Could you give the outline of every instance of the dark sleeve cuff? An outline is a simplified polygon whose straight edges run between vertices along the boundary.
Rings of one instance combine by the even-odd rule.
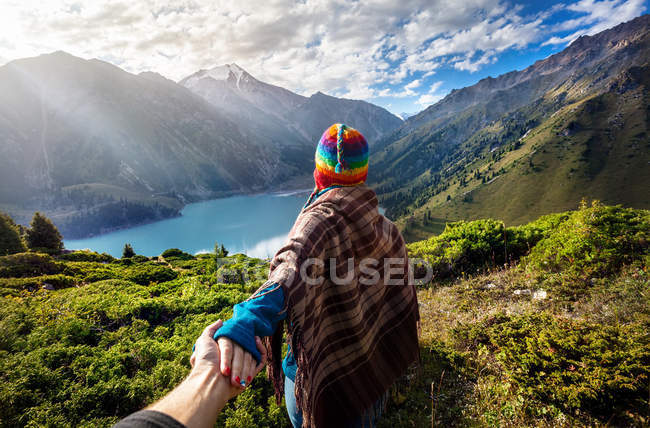
[[[186,428],[185,426],[167,414],[152,410],[142,410],[128,416],[117,423],[113,428]]]

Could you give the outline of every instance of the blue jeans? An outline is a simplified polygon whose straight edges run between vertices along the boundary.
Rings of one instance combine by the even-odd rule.
[[[285,402],[290,420],[294,428],[302,428],[302,412],[298,408],[296,403],[294,390],[295,386],[294,381],[285,376]],[[385,395],[374,404],[371,415],[365,417],[362,415],[356,419],[345,424],[340,428],[359,428],[363,427],[367,428],[371,428],[375,427],[376,419],[380,416],[386,401],[388,395]]]

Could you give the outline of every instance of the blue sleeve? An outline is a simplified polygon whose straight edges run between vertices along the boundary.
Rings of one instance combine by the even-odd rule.
[[[284,306],[284,295],[281,287],[277,284],[273,284],[254,295],[249,299],[234,306],[233,317],[225,322],[221,328],[214,335],[215,340],[221,337],[226,337],[237,343],[248,352],[259,362],[261,357],[255,342],[255,336],[263,337],[272,335],[280,321],[286,318],[286,314],[283,310]]]

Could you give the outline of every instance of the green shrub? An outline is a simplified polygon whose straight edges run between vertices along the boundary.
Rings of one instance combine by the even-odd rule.
[[[84,282],[91,283],[111,279],[118,279],[119,275],[109,270],[95,270],[88,273],[84,278]]]
[[[104,264],[92,261],[60,261],[63,271],[73,271],[78,278],[103,275],[136,279],[148,287],[120,279],[103,280],[78,288],[74,287],[50,292],[19,293],[13,288],[6,288],[0,278],[0,293],[9,290],[9,298],[0,298],[0,411],[1,426],[112,426],[118,419],[144,407],[164,395],[186,376],[190,368],[189,361],[192,345],[204,327],[219,318],[226,319],[231,315],[232,306],[249,296],[242,285],[215,286],[207,275],[190,274],[179,277],[170,268],[149,262],[125,264],[119,263]],[[255,381],[253,390],[229,408],[244,420],[254,421],[258,426],[287,426],[286,411],[276,406],[272,398],[271,385],[261,374]],[[7,281],[38,281],[54,277],[42,274],[42,278],[8,278]],[[222,420],[217,426],[226,426]]]
[[[194,259],[194,256],[188,253],[186,253],[179,249],[175,248],[171,248],[164,251],[161,255],[164,259],[168,259],[173,258],[180,260],[190,260]]]
[[[145,256],[141,255],[135,255],[130,258],[133,263],[144,263],[149,261],[149,258]]]
[[[505,228],[503,222],[489,219],[448,223],[443,233],[426,240],[407,245],[411,258],[423,259],[433,267],[434,279],[443,279],[460,275],[464,273],[468,274],[517,260],[528,252],[548,231],[552,224],[561,221],[561,215],[557,215],[523,227]]]
[[[61,273],[66,265],[56,262],[50,255],[39,253],[18,253],[16,254],[0,257],[0,277],[24,277]]]
[[[541,240],[549,236],[558,226],[569,218],[571,214],[569,211],[562,213],[556,213],[543,216],[536,220],[525,225],[511,227],[507,228],[508,248],[509,252],[514,255],[513,259],[519,258],[529,253],[534,246]]]
[[[584,321],[560,319],[544,313],[515,316],[498,315],[476,325],[458,329],[455,334],[471,348],[487,346],[490,353],[500,361],[508,377],[514,379],[523,391],[546,402],[550,402],[570,412],[578,409],[603,416],[610,416],[614,413],[621,413],[626,409],[646,409],[650,376],[650,340],[643,325],[613,326],[589,323]]]
[[[56,274],[52,275],[45,275],[27,278],[0,278],[0,287],[4,287],[14,289],[23,289],[31,291],[49,285],[55,289],[60,289],[74,286],[78,281],[73,277],[61,274]]]
[[[94,262],[107,263],[112,262],[116,259],[110,255],[106,253],[102,253],[100,254],[95,252],[84,250],[79,250],[81,251],[76,251],[59,255],[56,259],[67,261],[90,262]]]
[[[163,282],[172,280],[176,278],[178,274],[173,270],[167,267],[148,263],[146,264],[135,264],[126,269],[124,275],[124,279],[134,282],[141,285],[147,285],[153,282]]]
[[[171,259],[166,259],[172,267],[177,268],[189,270],[199,269],[204,265],[198,260],[184,260],[173,258],[169,258]]]
[[[554,228],[548,236],[540,241],[523,261],[529,271],[546,274],[554,274],[561,273],[563,277],[584,282],[589,281],[593,278],[605,277],[616,273],[625,265],[641,259],[648,254],[650,247],[650,211],[627,209],[620,206],[603,206],[595,200],[590,208],[583,202],[581,208],[571,214],[569,218]]]

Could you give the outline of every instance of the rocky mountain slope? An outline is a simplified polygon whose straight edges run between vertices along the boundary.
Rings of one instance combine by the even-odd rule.
[[[382,150],[375,158],[373,181],[389,214],[411,227],[411,239],[434,232],[447,220],[492,216],[510,223],[521,223],[548,212],[575,208],[582,197],[595,198],[636,207],[650,207],[650,196],[642,181],[633,177],[646,178],[650,159],[648,102],[645,76],[648,70],[650,31],[650,16],[646,15],[591,37],[581,37],[564,50],[523,70],[483,80],[473,86],[454,91],[442,100],[406,121],[401,127],[378,143]]]
[[[118,199],[143,203],[150,208],[159,204],[176,212],[180,201],[202,198],[262,187],[278,175],[272,163],[274,154],[271,148],[258,147],[229,119],[203,100],[177,84],[151,72],[136,76],[102,61],[81,59],[62,52],[11,62],[0,68],[0,160],[0,202],[12,212],[34,209],[50,211],[61,226],[69,213],[78,211],[75,200],[85,207],[100,210]],[[159,214],[170,215],[169,209],[157,210]],[[255,150],[262,153],[258,156],[249,156]]]
[[[267,138],[271,138],[279,144],[294,146],[307,145],[311,151],[324,130],[333,123],[343,122],[362,131],[372,146],[381,136],[397,128],[402,124],[402,120],[385,109],[363,101],[345,99],[329,96],[319,92],[309,97],[302,96],[280,87],[263,82],[255,78],[236,64],[228,64],[208,70],[202,70],[178,82],[191,90],[241,123],[241,127],[252,126]]]
[[[11,62],[0,69],[0,90],[3,96],[0,106],[0,129],[3,155],[1,199],[7,200],[27,192],[35,194],[81,183],[105,183],[148,192],[176,192],[186,195],[202,195],[217,191],[241,190],[260,185],[274,176],[273,168],[264,165],[263,156],[253,157],[245,154],[256,146],[227,118],[206,102],[173,82],[151,73],[135,76],[107,63],[96,60],[84,60],[59,52],[53,54]],[[250,169],[259,170],[259,174],[249,174]]]

